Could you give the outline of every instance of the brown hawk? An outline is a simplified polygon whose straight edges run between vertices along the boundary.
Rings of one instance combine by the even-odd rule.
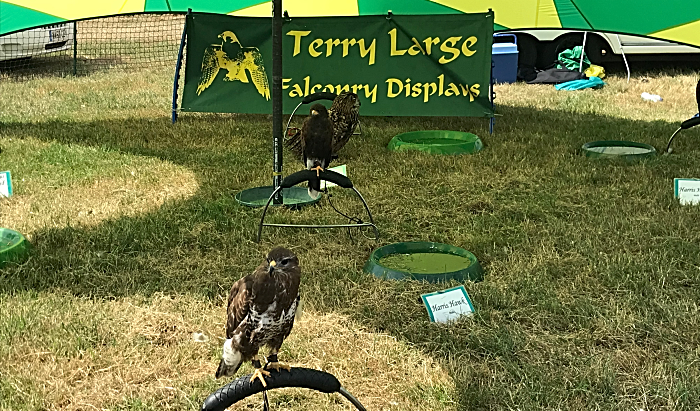
[[[289,366],[278,362],[277,355],[283,342],[289,335],[292,329],[297,308],[300,301],[299,289],[300,281],[300,270],[298,258],[290,250],[280,247],[276,247],[270,251],[265,262],[258,266],[253,273],[237,281],[231,288],[228,300],[226,332],[226,339],[223,345],[223,354],[216,372],[216,378],[234,375],[243,362],[250,361],[256,369],[251,377],[251,381],[258,377],[264,387],[268,386],[263,377],[271,375],[265,369],[290,369]],[[264,346],[270,347],[269,354],[264,370],[261,366],[257,351]]]
[[[332,148],[333,126],[329,118],[328,110],[321,104],[314,104],[310,110],[310,114],[305,120],[301,128],[300,137],[303,156],[302,160],[306,168],[310,170],[316,170],[318,178],[319,172],[324,170],[330,165],[332,154]],[[308,191],[310,196],[315,199],[320,195],[320,179],[309,180],[309,186]]]
[[[361,104],[357,94],[349,92],[343,92],[335,98],[329,110],[329,117],[333,125],[332,151],[332,155],[336,156],[339,151],[350,139],[359,123],[359,108]],[[295,134],[289,137],[284,143],[297,157],[301,158],[303,153],[301,145],[301,130],[298,130]]]

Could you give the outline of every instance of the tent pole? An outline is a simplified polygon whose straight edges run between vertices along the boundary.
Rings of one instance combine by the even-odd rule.
[[[272,104],[273,136],[273,183],[274,189],[278,188],[281,184],[282,178],[282,164],[283,160],[282,151],[282,88],[282,0],[272,0],[273,13],[272,24],[272,59],[273,63],[272,68]],[[273,200],[275,204],[283,204],[282,190],[280,190]]]
[[[627,83],[629,83],[630,77],[631,72],[627,61],[625,53],[623,48],[618,34],[616,34],[616,36],[621,53],[626,67],[627,73]]]
[[[581,53],[580,63],[579,68],[579,72],[582,72],[582,66],[585,53],[585,48],[587,37],[587,31],[584,31],[583,43]]]

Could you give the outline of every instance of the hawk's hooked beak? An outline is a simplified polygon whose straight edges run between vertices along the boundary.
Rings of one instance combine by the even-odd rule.
[[[272,274],[277,263],[273,260],[274,261],[270,261],[269,266],[269,273]]]
[[[311,115],[317,115],[319,114],[318,111],[314,110],[312,110],[311,113]]]

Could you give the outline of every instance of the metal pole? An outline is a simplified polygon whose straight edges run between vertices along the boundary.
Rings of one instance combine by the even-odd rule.
[[[179,83],[179,79],[182,63],[187,30],[187,22],[193,9],[189,8],[185,17],[185,22],[183,26],[183,30],[181,38],[176,65],[173,88],[172,108],[172,112],[171,119],[173,124],[176,123],[178,115],[177,112],[177,106]]]
[[[580,61],[579,72],[582,72],[582,66],[585,53],[585,48],[587,36],[587,31],[584,31],[583,43],[581,51],[581,56]]]
[[[283,160],[282,151],[282,143],[283,139],[282,132],[282,0],[272,0],[273,11],[272,26],[272,76],[273,80],[272,89],[272,108],[273,130],[273,185],[275,189],[281,185],[282,177],[282,164]],[[282,189],[273,198],[274,204],[283,204]]]
[[[77,74],[77,21],[74,21],[73,24],[73,75],[76,76]]]
[[[626,56],[618,34],[616,34],[616,36],[621,53],[626,67],[627,73],[627,83],[629,83],[631,73],[630,70],[628,62],[626,58]]]

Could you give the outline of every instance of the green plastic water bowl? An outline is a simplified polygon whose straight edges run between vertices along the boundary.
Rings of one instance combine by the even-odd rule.
[[[27,259],[30,246],[30,244],[23,235],[16,231],[5,228],[0,228],[0,268],[4,266],[9,262],[21,263]]]
[[[465,280],[479,281],[483,279],[484,272],[476,257],[470,252],[464,249],[447,244],[430,242],[401,242],[384,246],[375,250],[370,256],[364,267],[365,272],[370,273],[381,279],[401,280],[406,279],[420,280],[433,283],[454,280],[461,282]]]
[[[588,142],[582,146],[582,150],[586,157],[597,159],[622,160],[632,162],[655,157],[657,153],[654,147],[647,144],[630,141],[604,140],[606,141],[600,141]]]
[[[237,202],[245,206],[252,207],[264,207],[274,190],[274,186],[264,186],[262,187],[257,187],[244,190],[236,194],[235,198]],[[299,208],[306,205],[313,204],[320,201],[321,196],[315,199],[308,195],[308,189],[305,187],[294,186],[294,187],[282,189],[283,201],[283,205],[292,208]],[[276,205],[271,202],[270,206]]]
[[[388,149],[393,151],[414,150],[422,151],[432,154],[438,154],[455,155],[476,153],[482,149],[483,144],[479,137],[471,133],[445,130],[427,130],[423,131],[408,132],[397,135],[392,138],[388,145]]]

